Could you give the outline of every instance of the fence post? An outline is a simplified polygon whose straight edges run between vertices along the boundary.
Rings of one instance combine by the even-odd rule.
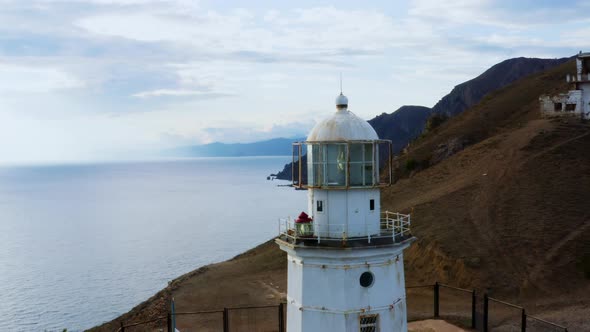
[[[278,314],[279,332],[285,332],[284,321],[284,304],[282,303],[280,303],[278,309],[279,310]]]
[[[175,332],[173,331],[172,330],[172,319],[171,314],[169,311],[167,314],[167,331],[170,332]]]
[[[120,324],[120,331],[123,332],[125,331],[125,327],[123,321],[121,321]]]
[[[526,313],[524,308],[522,309],[521,324],[521,332],[526,332]]]
[[[486,292],[484,295],[483,314],[483,332],[487,332],[488,330],[488,296]]]
[[[434,287],[434,318],[439,318],[439,283],[437,282],[435,282]]]
[[[476,301],[477,301],[476,297],[476,293],[475,288],[472,293],[472,313],[471,311],[472,318],[471,327],[472,329],[476,329]]]
[[[223,331],[225,332],[229,332],[229,310],[228,308],[224,308],[223,315]]]

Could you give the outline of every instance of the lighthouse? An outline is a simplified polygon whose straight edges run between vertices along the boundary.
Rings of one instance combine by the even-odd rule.
[[[341,93],[336,99],[336,111],[313,128],[305,141],[293,143],[293,185],[298,189],[308,189],[308,212],[302,212],[297,219],[283,219],[279,221],[279,236],[276,241],[280,248],[287,253],[288,267],[287,312],[287,332],[336,332],[407,331],[407,320],[403,252],[415,239],[410,232],[410,215],[380,210],[380,188],[391,185],[391,141],[379,139],[377,134],[370,124],[357,116],[348,109],[348,99]]]

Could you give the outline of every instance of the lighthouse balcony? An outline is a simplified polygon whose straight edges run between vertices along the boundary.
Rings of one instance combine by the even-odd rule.
[[[355,224],[356,225],[337,224],[317,225],[313,221],[306,223],[301,223],[289,218],[284,218],[279,220],[279,240],[283,241],[291,245],[299,246],[322,247],[357,247],[368,246],[389,245],[403,242],[413,237],[410,232],[411,216],[408,214],[404,214],[386,211],[382,213],[379,224],[375,225],[367,223]]]
[[[569,83],[581,83],[590,82],[590,73],[580,73],[576,74],[571,74],[566,75],[566,81]]]

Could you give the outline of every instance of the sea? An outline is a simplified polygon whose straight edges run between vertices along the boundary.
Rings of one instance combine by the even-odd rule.
[[[173,279],[206,264],[223,261],[277,236],[279,218],[296,215],[306,209],[306,193],[286,186],[289,182],[267,179],[268,175],[281,169],[292,157],[241,157],[237,158],[205,158],[160,161],[0,167],[0,331],[80,331],[112,319],[129,310],[163,288]]]

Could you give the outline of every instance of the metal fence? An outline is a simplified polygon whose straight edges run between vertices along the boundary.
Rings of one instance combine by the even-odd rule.
[[[526,325],[526,329],[537,332],[542,332],[567,331],[567,328],[563,326],[547,321],[537,317],[532,316],[527,314],[525,323]]]
[[[285,332],[286,306],[282,303],[278,305],[260,306],[232,307],[221,310],[186,312],[169,312],[166,316],[162,316],[149,320],[132,323],[126,323],[122,322],[116,332],[127,332],[150,331],[173,332],[175,328],[183,332],[197,331],[202,332],[214,331],[235,332],[265,331],[281,332]]]
[[[473,328],[476,328],[477,314],[477,300],[475,290],[464,289],[444,284],[435,283],[434,288],[434,294],[435,312],[434,317],[439,317],[457,325]]]
[[[229,309],[227,308],[221,310],[190,312],[176,312],[170,316],[170,325],[165,331],[172,331],[176,328],[181,331],[185,332],[194,331],[222,331],[227,320],[229,320]]]
[[[483,319],[483,326],[482,331],[506,332],[515,331],[528,331],[555,332],[568,331],[567,327],[527,314],[525,308],[517,305],[496,299],[484,294],[483,303],[484,312]]]
[[[480,331],[506,332],[511,331],[568,332],[567,328],[558,324],[533,316],[529,315],[523,307],[494,298],[490,297],[485,292],[480,302],[476,291],[438,283],[432,285],[406,286],[406,298],[408,321],[413,321],[433,318],[446,320],[456,325]],[[117,332],[151,331],[174,332],[175,327],[183,332],[200,331],[247,332],[251,331],[280,332],[286,332],[286,305],[282,303],[278,305],[238,307],[225,308],[221,310],[190,312],[170,312],[166,315],[142,322],[128,323],[122,322]]]
[[[417,286],[410,286],[406,287],[406,301],[408,320],[412,321],[428,319],[434,317],[433,302],[433,297],[434,291],[433,285],[421,285]]]

